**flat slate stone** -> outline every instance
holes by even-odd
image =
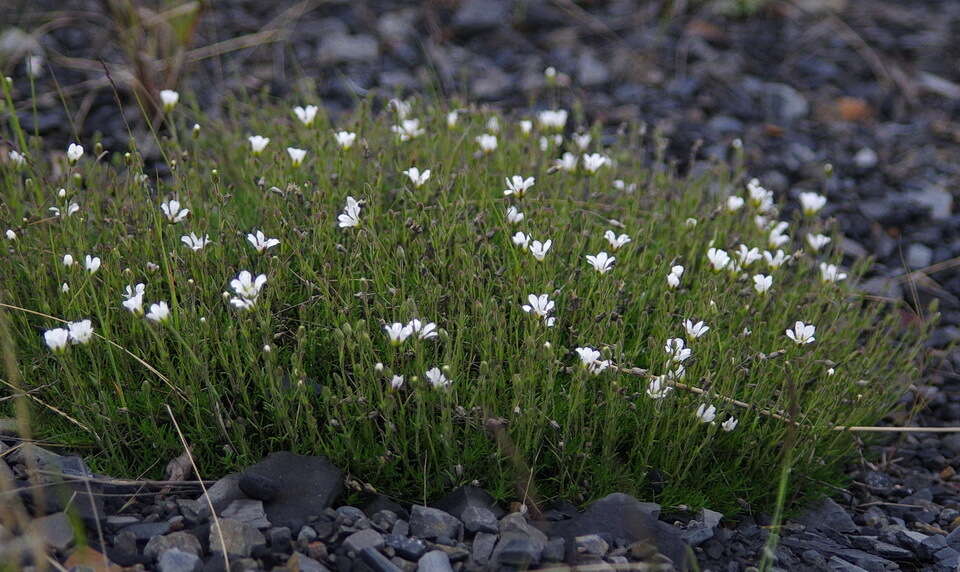
[[[284,526],[298,531],[310,518],[321,515],[343,491],[343,473],[324,457],[299,455],[286,451],[271,454],[258,463],[246,469],[244,473],[254,474],[274,480],[280,483],[276,496],[263,504],[269,522],[276,526]]]
[[[411,510],[410,527],[411,535],[418,538],[433,539],[444,537],[456,539],[462,537],[462,523],[454,516],[442,510],[419,505],[414,505]]]
[[[496,500],[488,493],[484,490],[474,486],[466,485],[460,487],[434,503],[432,506],[448,513],[459,519],[463,519],[463,511],[469,506],[475,506],[488,509],[493,512],[497,519],[501,518],[505,515],[505,511],[496,504]]]
[[[261,529],[269,528],[271,524],[266,515],[262,501],[249,499],[238,499],[231,502],[223,511],[220,516],[224,518],[232,519],[247,523],[256,528]]]
[[[433,550],[423,555],[418,561],[418,572],[452,572],[452,569],[449,558],[446,553],[440,550]]]
[[[30,523],[29,527],[32,533],[40,537],[47,546],[62,552],[72,544],[74,539],[74,531],[71,522],[65,513],[60,512],[43,517],[35,519]]]

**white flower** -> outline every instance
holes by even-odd
[[[754,287],[756,291],[760,294],[765,294],[769,290],[772,285],[772,276],[768,275],[757,274],[753,276]]]
[[[8,156],[11,162],[18,166],[24,165],[26,161],[25,155],[15,150],[9,150]]]
[[[533,240],[529,247],[530,251],[536,260],[542,261],[552,245],[552,240],[549,239],[544,242]]]
[[[404,382],[404,376],[398,375],[393,375],[390,383],[392,389],[398,389],[403,386]]]
[[[650,381],[646,391],[648,396],[653,399],[658,400],[665,398],[674,389],[666,384],[666,376],[657,376]]]
[[[587,154],[583,155],[583,167],[587,172],[592,174],[599,170],[600,168],[610,164],[611,160],[607,156],[597,153]]]
[[[92,274],[96,272],[100,268],[101,264],[101,259],[98,257],[93,257],[89,255],[86,255],[84,265],[85,269]]]
[[[797,321],[795,324],[793,329],[787,329],[785,333],[792,340],[799,345],[803,345],[815,342],[815,326],[811,324],[805,324],[801,321]]]
[[[755,178],[747,183],[747,189],[750,197],[750,201],[752,205],[762,212],[770,209],[773,205],[773,192],[766,189],[760,185],[759,180]]]
[[[304,159],[307,152],[306,150],[292,147],[287,147],[286,150],[289,156],[294,167],[299,167],[302,163]]]
[[[821,234],[814,234],[808,233],[806,237],[807,241],[810,246],[814,251],[818,251],[832,241],[831,237]]]
[[[65,254],[62,259],[62,262],[63,266],[68,267],[72,267],[75,263],[75,261],[71,254]]]
[[[601,252],[596,255],[587,255],[586,258],[589,264],[601,274],[605,274],[611,270],[616,259],[605,252]]]
[[[705,322],[701,321],[694,323],[690,319],[686,319],[683,324],[688,335],[689,336],[695,339],[700,338],[711,328],[705,324]]]
[[[523,312],[532,313],[541,318],[548,327],[552,327],[555,322],[555,318],[549,316],[549,313],[553,310],[555,305],[554,301],[549,300],[548,294],[534,295],[536,294],[528,294],[528,300],[529,304],[522,305]]]
[[[636,191],[637,187],[637,183],[632,183],[628,184],[621,179],[615,179],[612,184],[616,190],[621,191],[628,193],[632,193]]]
[[[736,253],[740,260],[740,265],[745,268],[754,262],[761,259],[762,256],[758,248],[748,248],[745,244],[740,244]]]
[[[124,297],[126,299],[122,302],[122,306],[134,314],[143,314],[143,298],[145,291],[145,284],[139,283],[132,287],[130,285],[126,286]]]
[[[412,108],[410,103],[404,101],[399,99],[393,98],[388,103],[388,107],[392,108],[400,119],[404,119],[409,116]]]
[[[489,153],[497,149],[498,145],[497,137],[492,134],[482,134],[474,138],[483,153]]]
[[[667,283],[670,288],[675,288],[679,287],[681,278],[684,271],[684,267],[680,265],[674,265],[671,269],[667,276]]]
[[[539,112],[537,116],[537,121],[542,128],[551,129],[559,131],[564,128],[567,120],[568,114],[566,110],[561,109],[559,110],[544,110]]]
[[[777,248],[790,240],[790,237],[783,232],[788,228],[789,224],[785,221],[778,221],[771,230],[768,238],[768,242],[771,248]]]
[[[181,204],[175,198],[160,204],[161,210],[170,223],[175,223],[180,222],[189,214],[189,210],[185,208],[181,208]]]
[[[607,240],[613,249],[616,250],[628,243],[631,242],[631,238],[625,234],[616,235],[612,230],[607,230],[604,235]]]
[[[728,197],[726,204],[728,210],[732,212],[739,210],[744,204],[744,199],[741,197],[736,195]]]
[[[820,194],[813,192],[801,192],[799,198],[804,214],[809,215],[814,215],[824,207],[827,201],[826,197]]]
[[[67,324],[70,341],[74,344],[86,344],[93,338],[93,329],[91,321],[88,319],[77,322],[71,322]]]
[[[11,241],[16,240],[17,236],[15,232],[11,229],[7,229],[5,233],[6,238]]]
[[[258,253],[262,253],[271,248],[280,244],[280,240],[275,238],[267,238],[261,230],[254,230],[256,231],[245,236]]]
[[[271,139],[258,135],[248,137],[248,140],[251,146],[252,153],[255,155],[259,155],[265,148],[269,143]]]
[[[705,423],[709,423],[713,422],[716,416],[716,407],[711,405],[709,407],[705,404],[701,404],[696,411],[696,415],[701,422]]]
[[[240,297],[229,297],[229,294],[225,292],[225,293],[229,299],[230,304],[237,308],[241,310],[249,310],[255,306],[255,300],[252,300]]]
[[[75,163],[81,158],[84,153],[84,149],[82,145],[71,143],[68,147],[66,154],[69,162],[71,163]]]
[[[170,309],[168,305],[164,300],[150,305],[149,310],[145,315],[148,320],[159,323],[166,322],[170,316]]]
[[[488,119],[485,125],[487,130],[493,133],[499,133],[500,127],[498,118],[496,116],[492,116],[488,118]]]
[[[544,71],[544,75],[547,80],[554,80],[557,75],[557,70],[552,66],[548,66]]]
[[[763,230],[767,228],[770,222],[768,217],[763,215],[755,215],[753,220],[755,225],[758,229]]]
[[[392,132],[396,134],[401,141],[406,141],[424,134],[425,130],[420,127],[420,123],[418,119],[402,119],[399,125],[395,125],[391,127]]]
[[[522,135],[529,135],[532,130],[533,122],[529,120],[520,120],[519,124]]]
[[[431,172],[428,168],[422,172],[416,167],[411,167],[401,173],[409,177],[415,188],[418,188],[424,184],[430,177]]]
[[[179,93],[173,90],[165,89],[160,92],[160,96],[163,107],[165,111],[169,111],[173,109],[177,104],[179,100]]]
[[[441,388],[449,386],[452,382],[452,380],[448,379],[439,368],[435,367],[424,373],[427,380],[434,388]]]
[[[828,368],[826,372],[827,374],[828,375],[833,376],[836,372],[836,370],[835,369],[831,367],[832,368]]]
[[[236,294],[243,297],[254,301],[258,296],[267,279],[265,275],[260,273],[255,279],[249,271],[243,270],[238,274],[237,278],[233,279],[230,284]]]
[[[342,130],[335,133],[334,137],[339,147],[343,149],[350,149],[353,145],[357,136],[356,133]]]
[[[55,352],[61,352],[66,350],[69,341],[70,333],[66,328],[55,328],[44,332],[44,341],[49,348]]]
[[[61,286],[61,292],[65,294],[69,292],[70,288],[68,283],[64,282]]]
[[[523,247],[524,249],[528,248],[529,244],[532,239],[529,235],[527,235],[522,232],[518,232],[512,236],[512,241],[515,245]]]
[[[515,175],[510,178],[505,179],[508,188],[503,191],[504,196],[508,196],[512,195],[518,198],[522,198],[528,189],[535,185],[535,177],[529,177],[525,178],[519,175]]]
[[[382,372],[384,370],[384,366],[382,362],[377,362],[374,366],[374,370],[378,372]]]
[[[293,112],[303,125],[310,126],[313,122],[319,110],[318,106],[312,105],[308,105],[305,107],[297,106],[293,108]]]
[[[721,424],[721,428],[726,432],[731,432],[737,427],[738,423],[738,419],[732,416],[731,415],[728,419]]]
[[[359,214],[360,216],[360,203],[351,196],[348,196],[346,200],[346,205],[343,212],[338,217],[338,226],[341,228],[355,227],[360,225]]]
[[[839,271],[838,267],[834,264],[820,263],[819,267],[821,272],[821,277],[824,282],[834,282],[841,281],[847,278],[847,274]]]
[[[684,223],[686,227],[691,228],[696,227],[698,223],[697,219],[690,217],[692,218],[687,218]]]
[[[48,210],[58,217],[62,218],[66,218],[79,211],[79,205],[75,202],[73,202],[68,204],[64,204],[63,210],[57,207],[50,207]]]
[[[454,110],[447,113],[446,117],[446,121],[447,127],[452,129],[457,125],[459,117],[458,111]]]
[[[565,152],[561,158],[554,160],[554,166],[556,169],[568,172],[572,172],[576,170],[579,158],[571,152]]]
[[[202,238],[191,232],[190,235],[185,235],[181,236],[181,242],[194,251],[201,251],[206,245],[210,243],[209,236],[204,234]]]
[[[514,206],[510,206],[507,210],[506,215],[507,221],[512,224],[518,223],[524,220],[525,215]]]
[[[681,363],[691,357],[693,351],[689,348],[685,347],[685,343],[683,339],[679,338],[671,338],[666,341],[664,348],[667,355],[672,357],[674,362]]]
[[[720,271],[727,267],[728,263],[730,262],[730,258],[728,254],[725,250],[713,248],[708,249],[707,257],[714,270]]]
[[[572,139],[575,144],[581,151],[585,151],[589,146],[592,140],[592,136],[588,133],[582,134],[573,134]]]
[[[612,363],[608,360],[601,360],[599,351],[593,348],[587,347],[578,347],[575,350],[579,357],[583,366],[591,373],[596,375],[608,368]]]
[[[417,318],[413,318],[407,325],[407,326],[412,334],[416,334],[419,339],[429,339],[436,338],[438,335],[437,325],[432,322],[426,323]]]
[[[384,330],[388,337],[392,345],[398,345],[404,342],[412,333],[412,327],[408,324],[406,325],[398,322],[383,326]]]
[[[772,254],[768,251],[764,251],[763,255],[766,262],[768,266],[772,269],[776,269],[780,267],[787,259],[787,257],[783,251],[778,249],[775,254]]]

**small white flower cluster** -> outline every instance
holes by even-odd
[[[597,375],[611,366],[611,361],[601,359],[601,352],[591,347],[577,347],[575,350],[579,357],[582,365],[590,374]]]
[[[230,285],[236,295],[229,299],[230,304],[241,310],[248,310],[254,307],[263,287],[267,281],[266,275],[262,274],[255,277],[248,270],[244,270],[239,273],[235,279],[231,280]]]
[[[90,342],[94,335],[94,329],[91,320],[86,319],[76,322],[68,322],[66,328],[56,328],[48,330],[44,332],[44,341],[49,348],[56,353],[61,353],[65,352],[69,344],[86,344]]]
[[[544,323],[547,327],[555,326],[556,318],[549,315],[553,310],[555,305],[554,301],[550,300],[548,294],[534,295],[536,294],[528,294],[528,304],[521,305],[524,312],[531,313],[542,319]]]
[[[399,346],[411,336],[415,336],[420,339],[432,339],[438,337],[438,326],[433,322],[424,322],[418,318],[414,318],[405,324],[398,322],[390,324],[384,325],[383,328],[391,344],[395,346]]]

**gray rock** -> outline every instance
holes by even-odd
[[[466,529],[471,532],[482,532],[495,533],[499,530],[497,517],[490,510],[482,507],[470,506],[465,509],[461,518]]]
[[[288,552],[292,543],[292,533],[290,529],[286,527],[275,527],[268,530],[265,536],[270,547],[273,552]]]
[[[210,527],[209,544],[211,552],[218,553],[225,552],[229,555],[234,555],[248,558],[256,547],[266,545],[266,540],[262,533],[254,527],[246,523],[230,519],[219,519],[219,529],[222,533],[223,539],[221,540],[218,528],[215,524]]]
[[[610,73],[605,63],[598,58],[593,50],[583,48],[577,62],[577,79],[580,84],[585,87],[591,87],[606,84],[610,79]]]
[[[426,545],[423,541],[413,538],[408,538],[404,536],[395,534],[388,534],[383,538],[386,546],[393,548],[397,554],[406,559],[416,561],[426,552]]]
[[[832,556],[828,562],[828,569],[832,572],[868,572],[867,570],[836,556]]]
[[[681,536],[686,543],[693,547],[696,547],[714,537],[714,529],[706,526],[696,521],[692,521],[688,527],[682,531]]]
[[[449,558],[446,553],[440,550],[433,550],[423,555],[418,561],[418,572],[452,572],[452,569]]]
[[[233,501],[244,497],[243,493],[239,487],[240,475],[236,474],[230,474],[220,479],[206,490],[207,491],[196,500],[197,505],[190,508],[195,508],[199,519],[205,519],[210,517],[210,504],[218,515]]]
[[[343,473],[322,456],[304,456],[285,451],[273,453],[258,463],[246,469],[245,473],[252,473],[268,477],[280,483],[280,487],[275,498],[263,504],[268,519],[274,526],[285,526],[297,531],[312,517],[320,516],[343,491]]]
[[[862,169],[869,169],[875,167],[878,161],[877,153],[872,149],[868,147],[864,147],[856,152],[853,159],[856,166]]]
[[[74,538],[74,531],[68,516],[64,513],[61,512],[35,519],[29,524],[29,529],[31,534],[42,539],[45,545],[59,551],[63,551],[73,544]]]
[[[511,77],[492,63],[488,65],[484,65],[474,72],[471,81],[471,90],[474,96],[483,100],[491,100],[498,99],[504,96],[513,84]]]
[[[400,568],[388,559],[376,549],[372,547],[365,547],[360,554],[360,559],[374,572],[401,572]]]
[[[921,243],[911,243],[908,248],[906,255],[906,262],[909,268],[916,269],[925,268],[931,264],[933,257],[933,250],[929,247]]]
[[[600,557],[604,556],[609,549],[609,544],[603,538],[596,534],[579,536],[574,539],[574,546],[575,552],[579,555],[583,555],[596,556]]]
[[[524,569],[538,565],[541,561],[543,548],[545,544],[532,538],[516,534],[512,534],[501,538],[494,551],[491,560],[498,568],[509,567]]]
[[[957,570],[958,563],[960,563],[960,552],[949,546],[937,551],[934,555],[934,560],[943,567],[953,570]]]
[[[310,526],[303,526],[299,531],[297,537],[297,542],[302,545],[306,545],[319,537],[315,529]]]
[[[194,535],[187,532],[179,531],[161,536],[157,536],[149,540],[144,549],[144,555],[153,560],[157,560],[161,554],[169,550],[175,549],[180,551],[198,556],[202,555],[202,548],[200,542]]]
[[[560,537],[556,537],[548,540],[548,541],[544,547],[541,557],[544,562],[560,562],[564,560],[566,551],[566,543],[564,538]]]
[[[504,517],[505,511],[497,505],[495,499],[488,493],[481,488],[467,485],[458,488],[433,504],[434,507],[444,511],[462,520],[463,511],[469,506],[477,506],[491,510],[498,519]]]
[[[497,541],[497,535],[483,532],[478,532],[474,538],[472,546],[472,556],[473,560],[482,565],[486,565],[489,561]]]
[[[822,531],[827,530],[832,530],[849,533],[858,531],[851,517],[846,511],[830,498],[826,498],[821,501],[810,508],[802,515],[797,520],[809,529]]]
[[[281,486],[279,481],[268,476],[258,473],[244,472],[241,476],[238,484],[241,491],[250,498],[266,502],[275,498],[279,491]]]
[[[944,220],[949,218],[952,213],[952,209],[953,197],[951,193],[943,188],[937,187],[932,187],[921,191],[917,191],[906,193],[908,199],[929,209],[930,217],[934,220]]]
[[[923,540],[917,548],[917,552],[924,558],[933,559],[935,553],[947,547],[946,536],[937,534],[929,536]]]
[[[680,535],[680,531],[672,526],[658,521],[650,515],[651,507],[626,494],[614,493],[594,502],[582,513],[569,520],[551,523],[550,534],[564,537],[570,547],[576,535],[599,534],[609,541],[625,545],[641,541],[645,541],[656,547],[658,551],[671,559],[678,568],[685,567],[687,549]]]
[[[105,524],[109,527],[115,530],[140,522],[138,517],[126,515],[112,515],[106,517]]]
[[[893,545],[883,541],[876,537],[868,536],[853,535],[848,537],[848,539],[854,547],[861,549],[885,558],[902,559],[909,559],[913,557],[913,551]]]
[[[364,548],[371,547],[377,550],[384,545],[384,537],[377,531],[370,529],[365,529],[353,533],[344,540],[344,547],[353,552],[359,554]]]
[[[706,526],[714,530],[720,523],[724,516],[723,514],[709,509],[703,508],[698,515],[698,520]]]
[[[440,537],[446,537],[456,539],[462,538],[462,524],[457,518],[442,510],[415,504],[411,510],[410,525],[410,532],[412,536],[420,538],[433,539]]]
[[[306,555],[295,551],[287,561],[286,566],[288,570],[294,570],[298,572],[327,572],[330,570],[321,563],[314,559]]]
[[[379,54],[379,43],[373,36],[363,34],[357,35],[332,35],[324,39],[320,47],[318,57],[322,63],[341,63],[364,62],[375,60]]]
[[[248,523],[256,528],[261,529],[269,528],[271,524],[267,518],[262,501],[258,500],[244,499],[239,499],[232,502],[225,508],[221,514],[222,517]]]
[[[196,554],[189,552],[185,552],[175,548],[171,548],[160,554],[158,561],[158,572],[198,572],[203,568],[203,563],[200,557]]]
[[[452,24],[457,31],[465,33],[476,33],[499,28],[509,17],[510,3],[502,0],[466,0],[459,3],[459,7],[453,17]]]
[[[774,120],[787,123],[803,118],[809,113],[809,104],[802,94],[789,85],[777,83],[766,83],[763,89],[766,108]]]

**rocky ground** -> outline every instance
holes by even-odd
[[[906,299],[921,310],[935,298],[944,317],[929,342],[932,355],[927,375],[917,382],[890,423],[937,426],[960,425],[960,383],[953,371],[960,357],[948,347],[960,337],[960,217],[953,206],[960,162],[960,3],[949,0],[882,1],[802,0],[774,3],[744,19],[695,3],[627,1],[468,0],[424,2],[258,2],[238,0],[220,3],[204,14],[176,87],[197,94],[200,105],[214,113],[225,96],[247,88],[286,97],[309,89],[335,114],[351,107],[359,96],[434,92],[467,97],[525,114],[531,101],[569,106],[579,100],[587,116],[613,128],[623,120],[642,120],[671,138],[666,154],[685,170],[729,155],[730,141],[742,139],[748,168],[768,187],[788,197],[812,189],[829,196],[827,211],[840,222],[849,256],[873,255],[879,264],[864,287],[875,295]],[[436,570],[584,562],[659,566],[669,558],[681,568],[685,542],[705,570],[740,570],[758,563],[769,517],[749,512],[724,518],[709,511],[693,514],[616,495],[596,502],[580,515],[558,506],[544,523],[491,508],[485,496],[456,490],[439,511],[378,501],[364,509],[337,506],[338,472],[317,462],[317,477],[331,488],[321,495],[311,492],[297,520],[283,516],[284,501],[269,496],[275,480],[233,476],[209,487],[233,565],[243,569],[414,569]],[[892,435],[864,449],[864,459],[851,467],[852,486],[788,525],[776,557],[784,570],[957,570],[960,554],[959,435],[913,433]],[[40,56],[53,67],[37,78],[37,131],[63,146],[72,134],[53,80],[55,74],[84,139],[101,132],[108,148],[123,146],[128,133],[98,59],[108,62],[135,132],[137,112],[128,88],[137,68],[158,89],[177,74],[147,58],[132,66],[100,2],[35,0],[0,6],[0,64],[15,80],[15,97],[24,102],[30,92],[22,55]],[[75,504],[102,536],[85,548],[72,548],[60,504],[47,504],[37,528],[62,561],[100,560],[95,549],[119,565],[139,564],[163,570],[216,569],[224,564],[199,490],[94,481],[94,505]],[[73,478],[87,474],[80,459],[53,456],[9,438],[3,456],[32,505],[25,463],[34,454]],[[221,41],[258,33],[246,47],[211,56]],[[555,66],[562,90],[546,90],[543,69]],[[0,549],[14,555],[19,545],[0,531]],[[929,402],[917,419],[905,414],[918,399]],[[32,126],[32,111],[24,105],[22,119]]]

